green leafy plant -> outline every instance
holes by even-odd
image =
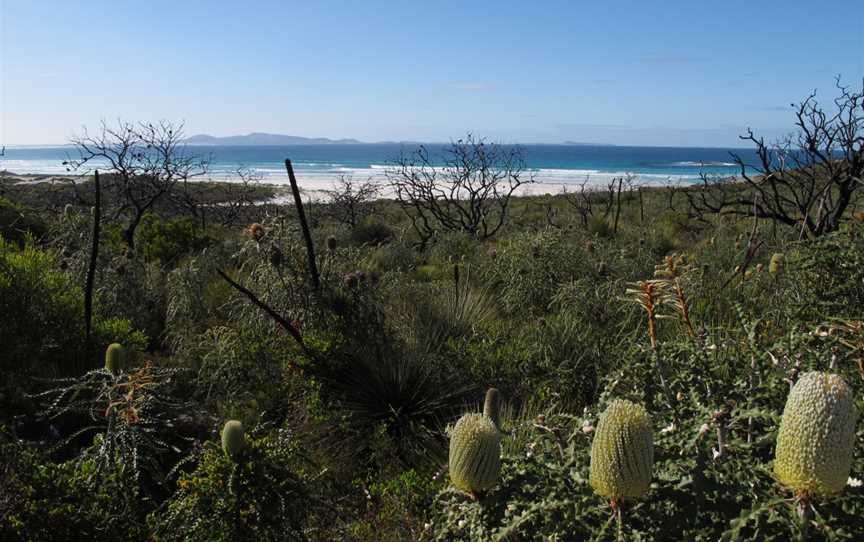
[[[297,443],[289,433],[278,431],[262,439],[254,436],[248,440],[243,462],[236,462],[214,443],[208,441],[199,457],[195,470],[181,475],[177,483],[177,489],[162,512],[151,515],[150,522],[156,539],[162,541],[181,540],[185,541],[284,540],[306,540],[310,538],[309,527],[310,519],[317,514],[326,513],[327,508],[310,490],[319,473],[308,474],[311,467],[301,456]]]

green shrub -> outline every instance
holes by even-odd
[[[11,242],[21,245],[25,243],[28,236],[32,236],[36,238],[42,237],[47,232],[47,227],[43,221],[36,212],[20,204],[11,201],[0,196],[0,236]]]
[[[613,235],[613,228],[609,221],[601,216],[594,215],[588,220],[588,232],[593,236],[601,238],[611,238]]]
[[[310,492],[311,478],[303,472],[309,468],[300,458],[296,442],[287,434],[277,433],[269,437],[248,439],[243,461],[238,463],[225,454],[219,446],[212,442],[206,444],[195,471],[180,476],[176,489],[163,512],[151,514],[150,522],[155,538],[160,541],[180,540],[188,542],[252,540],[272,541],[285,540],[304,540],[308,538],[307,527],[310,517],[322,509]]]
[[[394,236],[394,232],[388,225],[381,222],[373,217],[370,216],[365,218],[351,230],[351,241],[357,245],[366,245],[375,246],[388,243]]]
[[[196,220],[190,217],[183,217],[163,219],[151,214],[147,214],[143,218],[139,227],[136,232],[136,244],[143,252],[145,259],[150,260],[157,260],[167,265],[174,265],[184,256],[199,251],[212,245],[216,240],[214,234],[208,231],[202,230]]]
[[[79,367],[86,356],[84,341],[83,316],[83,295],[81,287],[69,275],[58,269],[55,254],[37,247],[31,236],[26,239],[22,247],[0,237],[0,312],[3,316],[3,323],[0,327],[0,367],[5,376],[29,374],[46,375]]]
[[[505,242],[499,243],[493,269],[493,287],[500,292],[499,298],[502,307],[506,313],[519,315],[548,313],[554,295],[560,284],[582,277],[594,274],[594,263],[581,246],[575,244],[561,231],[548,230],[535,234],[519,234]]]
[[[351,540],[371,540],[391,542],[400,542],[404,540],[420,540],[424,532],[424,517],[437,490],[438,483],[425,473],[420,473],[413,469],[408,469],[391,478],[381,480],[379,475],[364,488],[367,496],[364,511],[350,527]]]
[[[145,516],[152,508],[152,504],[140,498],[135,481],[121,468],[104,473],[95,484],[93,477],[94,467],[91,461],[54,463],[36,450],[7,436],[4,432],[0,437],[0,454],[3,458],[3,469],[0,473],[1,510],[0,517],[0,540],[120,540],[139,541],[147,538]]]
[[[437,266],[431,265],[421,265],[416,268],[414,275],[415,279],[421,282],[431,282],[442,277],[442,274]]]
[[[131,323],[128,319],[115,317],[106,319],[99,319],[94,324],[94,332],[95,342],[98,344],[120,343],[126,345],[129,351],[144,351],[149,343],[149,339],[143,332],[134,329]]]
[[[788,282],[785,286],[789,291],[787,295],[800,312],[797,316],[811,321],[823,318],[825,314],[837,318],[847,317],[856,318],[861,316],[860,307],[864,306],[864,239],[861,235],[851,236],[846,232],[837,232],[799,246],[795,251],[787,254],[783,261],[783,274]]]

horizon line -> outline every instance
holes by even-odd
[[[185,143],[189,147],[292,147],[325,146],[331,147],[340,146],[375,145],[448,145],[456,141],[382,141],[370,142],[355,140],[357,143],[339,143],[335,140],[331,143],[264,144],[230,144],[208,143]],[[640,145],[611,143],[563,142],[520,142],[510,143],[492,142],[492,143],[505,146],[555,146],[578,147],[607,147],[630,148],[680,148],[701,149],[746,150],[751,147],[719,146],[693,145]],[[11,149],[29,148],[33,149],[66,148],[75,148],[74,143],[44,143],[22,144],[9,143],[11,144],[0,144],[0,148]],[[327,138],[305,138],[309,139],[329,139]],[[0,155],[0,161],[4,157]]]

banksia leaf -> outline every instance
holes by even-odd
[[[854,445],[857,414],[854,404],[852,391],[840,376],[821,372],[810,372],[803,374],[790,392],[784,410],[777,441],[774,471],[779,482],[800,494],[811,495],[825,495],[840,492],[845,485],[850,473]]]
[[[618,501],[624,498],[639,498],[647,492],[652,477],[653,459],[653,441],[651,419],[643,407],[628,401],[616,400],[600,416],[591,450],[590,473],[589,482],[598,494],[613,501]]]
[[[228,420],[225,424],[221,433],[222,450],[230,457],[235,458],[242,452],[245,447],[245,438],[243,425],[240,421],[234,420]]]
[[[113,343],[108,346],[105,353],[105,369],[106,369],[113,374],[118,374],[126,369],[126,352],[124,346],[118,343]]]
[[[449,470],[451,479],[455,487],[465,492],[474,493],[494,487],[498,482],[500,470],[500,448],[501,434],[498,427],[498,421],[500,406],[500,395],[497,389],[491,389],[487,392],[483,415],[474,413],[465,415],[457,422],[451,434],[449,453]]]

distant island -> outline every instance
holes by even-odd
[[[615,146],[614,144],[602,143],[591,143],[581,142],[569,141],[565,141],[561,144],[565,145],[576,146],[581,146],[604,147],[610,147]]]
[[[353,139],[341,139],[335,140],[327,138],[309,138],[297,136],[262,133],[251,133],[246,135],[242,135],[219,137],[203,134],[194,135],[186,139],[185,143],[191,145],[247,145],[251,146],[284,145],[310,145],[333,144],[359,144],[363,142]]]

